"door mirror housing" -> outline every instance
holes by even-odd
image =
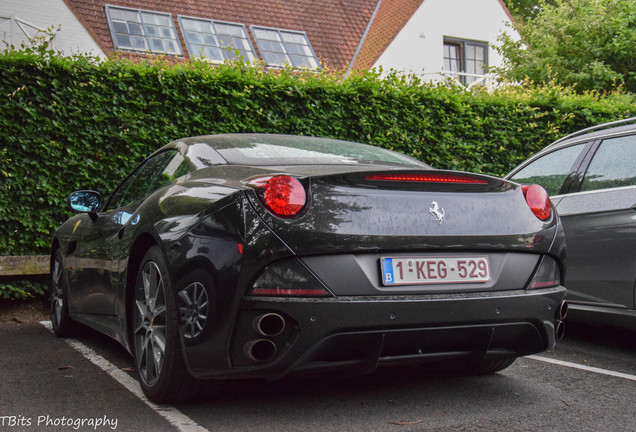
[[[74,191],[69,197],[68,200],[69,207],[74,211],[82,213],[96,214],[101,204],[101,196],[98,192],[89,190]]]

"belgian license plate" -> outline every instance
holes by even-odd
[[[384,286],[401,285],[430,284],[465,283],[490,282],[491,276],[489,261],[487,256],[466,256],[464,257],[381,257],[381,265],[382,281]]]

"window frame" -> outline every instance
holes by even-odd
[[[167,163],[163,165],[162,172],[169,166],[176,156],[181,154],[178,149],[169,148],[151,155],[138,165],[115,189],[111,194],[99,212],[109,212],[114,211],[131,206],[141,201],[163,186],[148,185],[144,196],[130,201],[123,202],[131,186],[135,181],[141,172],[151,163],[168,154],[172,156]],[[159,171],[155,171],[152,178],[146,181],[154,180]]]
[[[190,58],[202,59],[214,64],[221,64],[228,61],[233,61],[236,59],[229,58],[226,54],[227,46],[218,46],[223,57],[222,61],[215,60],[207,57],[203,58],[191,48],[191,42],[188,40],[186,27],[184,25],[184,20],[191,20],[205,22],[211,24],[214,28],[216,24],[219,24],[239,27],[243,30],[244,39],[247,43],[249,50],[243,50],[252,56],[248,59],[243,59],[244,62],[250,63],[257,59],[257,55],[248,32],[246,25],[242,23],[218,20],[207,18],[182,15],[178,15],[177,18]],[[213,46],[211,45],[200,44],[206,46]],[[218,37],[218,33],[213,34]]]
[[[485,76],[487,75],[487,69],[489,66],[489,43],[486,41],[481,41],[451,37],[445,37],[443,39],[443,54],[442,58],[444,66],[450,57],[446,57],[445,49],[447,45],[452,45],[458,47],[459,57],[458,61],[460,69],[459,71],[451,71],[449,72],[457,75],[457,77],[463,85],[467,86],[478,79],[477,77],[462,75],[467,74]],[[484,55],[483,74],[474,73],[474,74],[467,72],[467,57],[466,59],[467,46],[472,46],[484,48]],[[448,72],[444,69],[445,72]]]
[[[142,53],[156,55],[166,55],[179,57],[183,56],[183,49],[173,17],[171,13],[144,9],[140,9],[107,4],[104,7],[108,25],[114,50]],[[143,34],[139,35],[134,35],[131,33],[126,33],[127,35],[140,36],[144,39],[146,47],[143,49],[131,47],[124,47],[119,44],[117,37],[118,34],[125,34],[116,32],[111,12],[113,9],[137,13],[140,21],[138,23],[142,28]],[[144,22],[143,13],[167,17],[169,19],[170,25],[174,38],[160,36],[161,41],[168,40],[173,41],[177,50],[176,52],[162,51],[154,50],[151,45],[150,40],[152,36],[148,35],[147,24]],[[163,28],[168,26],[160,26]]]
[[[532,158],[522,165],[517,168],[509,175],[505,178],[520,184],[520,180],[514,177],[530,166],[542,160],[555,154],[578,146],[582,146],[572,164],[567,171],[558,191],[554,194],[549,195],[552,197],[560,196],[572,192],[573,187],[575,189],[578,182],[579,173],[594,144],[593,141],[587,142],[583,141],[574,143],[556,148],[551,151],[543,153]]]
[[[302,31],[292,30],[277,28],[255,25],[251,25],[250,29],[259,50],[261,57],[268,67],[278,68],[282,68],[289,66],[295,69],[305,69],[313,71],[318,71],[322,68],[319,60],[313,48],[306,32]],[[301,35],[307,43],[306,45],[309,49],[311,53],[311,57],[306,55],[304,57],[311,59],[316,62],[316,67],[312,68],[294,67],[291,62],[290,55],[296,55],[289,53],[289,50],[282,36],[284,34],[288,34]],[[273,31],[278,33],[281,45],[288,60],[288,63],[276,64],[268,62],[266,58],[265,52],[270,53],[273,51],[269,50],[264,50],[262,41],[257,36],[257,30]]]

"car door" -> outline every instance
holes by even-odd
[[[145,198],[155,190],[173,180],[183,158],[176,150],[168,150],[153,156],[140,165],[115,191],[108,201],[90,221],[84,223],[77,243],[75,254],[75,267],[72,272],[71,277],[74,292],[81,304],[84,313],[94,315],[115,315],[117,292],[126,257],[122,255],[121,239],[124,227],[135,224],[134,214]]]
[[[606,139],[594,145],[590,162],[582,166],[580,179],[559,202],[557,209],[561,217],[566,235],[568,255],[568,266],[566,280],[569,301],[607,307],[635,309],[636,257],[636,134]]]

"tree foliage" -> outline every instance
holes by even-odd
[[[541,9],[538,4],[540,0],[505,0],[506,5],[514,17],[515,20],[522,22],[537,16]],[[555,0],[545,0],[546,3],[553,4]]]
[[[636,93],[636,2],[632,0],[555,0],[551,2],[537,0],[539,14],[515,25],[523,39],[517,41],[504,34],[500,37],[502,44],[499,50],[505,58],[505,66],[498,72],[506,78],[515,81],[527,80],[547,85],[555,83],[574,88],[578,92],[594,90],[605,91],[620,89]]]

